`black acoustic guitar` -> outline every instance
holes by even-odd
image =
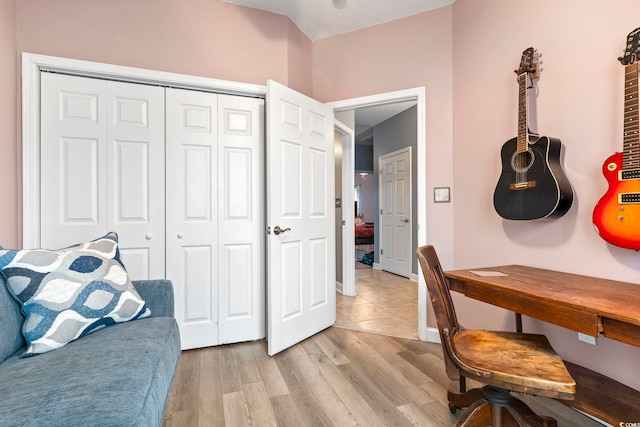
[[[562,168],[561,161],[562,145],[559,139],[540,135],[530,132],[528,125],[528,113],[527,90],[532,87],[531,82],[539,77],[539,65],[535,51],[531,46],[523,52],[519,69],[515,70],[519,87],[518,96],[518,136],[504,143],[501,151],[502,171],[494,192],[494,207],[500,216],[509,220],[533,220],[545,218],[557,218],[565,214],[572,205],[573,195],[571,186]]]

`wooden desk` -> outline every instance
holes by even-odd
[[[635,346],[640,346],[640,285],[517,265],[449,271],[444,274],[449,279],[450,289],[472,298],[563,327],[596,337],[600,335]],[[576,400],[563,402],[617,426],[621,422],[640,422],[640,392],[599,374],[576,365],[566,363],[577,384]],[[481,276],[471,271],[491,271],[503,273],[507,276]]]

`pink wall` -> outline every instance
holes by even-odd
[[[583,274],[640,283],[640,253],[607,245],[594,231],[591,221],[593,207],[606,190],[606,183],[600,171],[603,162],[611,154],[622,149],[623,66],[615,59],[623,53],[627,34],[640,25],[640,2],[633,0],[606,2],[595,0],[544,0],[526,3],[509,0],[457,0],[453,6],[453,165],[455,204],[454,261],[457,268],[518,263]],[[492,198],[500,170],[500,148],[505,141],[516,135],[517,84],[513,70],[518,67],[522,51],[529,46],[537,47],[543,61],[536,102],[537,130],[542,134],[560,138],[565,148],[564,168],[574,190],[574,205],[565,216],[557,220],[526,222],[502,220],[494,210]],[[602,338],[595,347],[577,341],[577,333],[538,322],[526,321],[525,327],[548,335],[556,348],[565,358],[604,373],[640,390],[640,349]],[[461,320],[469,327],[513,327],[512,315],[467,300],[461,303]]]
[[[312,52],[312,42],[292,21],[288,21],[288,75],[289,87],[310,97],[313,95],[313,82],[311,78],[313,69]]]
[[[18,155],[16,106],[18,94],[17,80],[18,64],[18,57],[16,50],[17,29],[16,25],[17,7],[17,0],[0,0],[0,85],[3,89],[0,105],[0,179],[2,190],[2,205],[0,209],[0,245],[7,247],[13,247],[18,244],[19,213],[18,178],[20,161]]]
[[[90,2],[79,0],[68,0],[52,3],[45,0],[19,0],[18,5],[18,51],[36,53],[87,60],[258,84],[264,84],[268,77],[287,84],[287,37],[288,17],[234,5],[217,0],[189,0],[185,1],[157,0]]]
[[[327,102],[417,87],[426,87],[426,134],[427,194],[418,196],[427,199],[427,239],[438,247],[441,260],[444,266],[451,267],[453,256],[453,204],[432,203],[432,187],[451,186],[452,182],[451,162],[452,158],[452,7],[447,7],[353,32],[318,40],[313,42],[313,80],[314,98]],[[452,199],[457,197],[454,191]]]
[[[0,244],[11,248],[21,244],[20,147],[20,53],[26,52],[137,67],[256,84],[265,84],[269,78],[291,86],[308,95],[312,93],[310,40],[286,17],[215,0],[187,0],[183,1],[157,0],[90,2],[79,0],[68,0],[52,3],[45,0],[0,0],[0,75],[7,94],[0,102],[0,145],[3,154],[0,160],[0,178],[3,184],[3,205],[0,211]]]

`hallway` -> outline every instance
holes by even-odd
[[[340,293],[336,293],[336,327],[360,331],[370,332],[390,336],[418,340],[418,299],[417,282],[380,270],[376,270],[356,261],[356,279],[358,295],[354,297],[345,297]]]

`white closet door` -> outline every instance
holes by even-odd
[[[265,337],[265,312],[264,223],[264,100],[236,96],[218,95],[218,219],[219,277],[218,283],[219,297],[219,336],[221,344],[261,339]]]
[[[180,329],[183,349],[211,346],[219,344],[218,329],[218,298],[217,287],[218,275],[217,262],[218,220],[216,175],[217,157],[217,94],[175,89],[166,89],[166,256],[167,260],[166,269],[167,278],[173,281],[175,292],[175,313]]]
[[[107,193],[106,189],[107,151],[107,90],[106,81],[47,73],[42,73],[41,78],[41,230],[41,247],[56,249],[99,237],[107,233]]]
[[[133,280],[164,276],[164,92],[163,88],[57,74],[43,73],[41,79],[41,247],[58,248],[97,238],[112,230],[119,234],[122,260]]]
[[[121,257],[132,279],[164,278],[165,274],[164,252],[165,248],[164,233],[165,218],[164,189],[164,90],[158,87],[116,82],[108,82],[108,117],[107,134],[108,140],[107,163],[109,212],[108,216],[108,229],[118,232]]]
[[[334,120],[332,108],[273,81],[267,82],[267,180],[269,192],[267,199],[267,223],[272,230],[267,242],[268,296],[268,354],[273,355],[334,324],[336,316],[335,265],[335,199]]]

